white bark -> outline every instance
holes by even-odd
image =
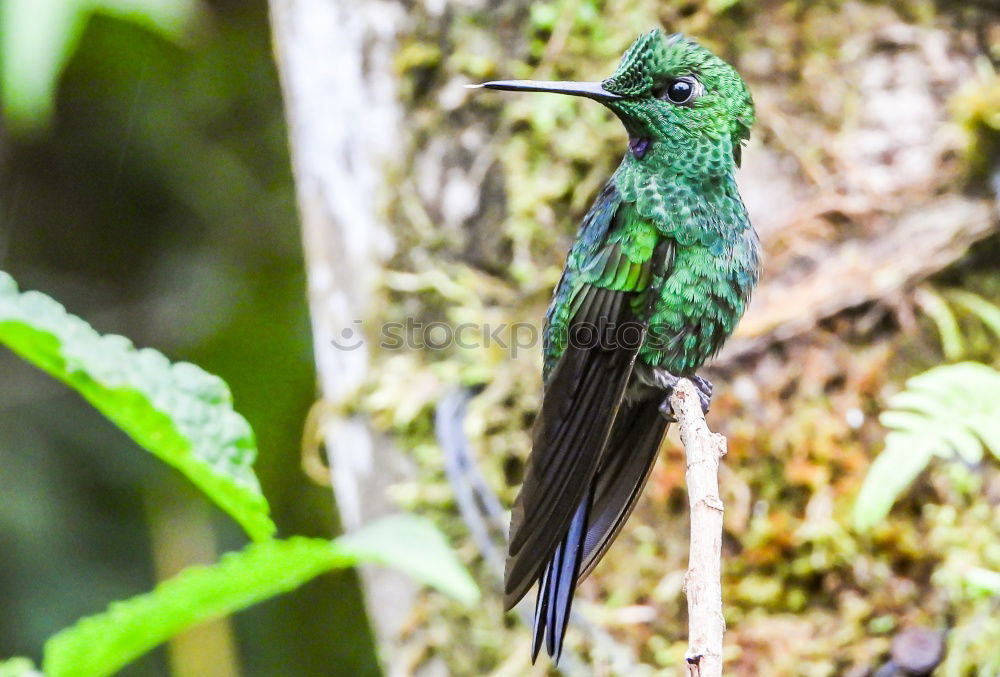
[[[713,433],[708,429],[695,388],[688,380],[680,380],[671,397],[671,405],[679,423],[680,433],[686,456],[686,478],[691,516],[689,566],[685,579],[685,590],[688,603],[689,627],[689,645],[686,657],[688,673],[691,677],[720,677],[722,673],[722,654],[725,623],[722,611],[721,584],[721,548],[724,507],[719,493],[718,472],[721,458],[726,452],[726,440],[722,435]]]
[[[409,473],[405,459],[387,440],[376,435],[363,417],[344,415],[369,375],[369,352],[361,337],[372,316],[382,267],[394,248],[390,230],[380,218],[377,201],[384,182],[384,169],[400,143],[400,113],[392,67],[396,36],[404,11],[399,3],[383,0],[358,3],[345,0],[270,0],[275,54],[283,87],[293,167],[303,232],[316,362],[325,415],[321,423],[341,525],[349,532],[392,510],[384,489]],[[400,624],[406,620],[416,588],[403,576],[385,569],[362,570],[366,601],[381,651],[390,673]]]

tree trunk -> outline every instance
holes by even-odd
[[[298,203],[302,221],[315,354],[324,415],[320,425],[331,469],[331,479],[343,528],[349,532],[392,510],[383,490],[409,472],[404,457],[388,440],[376,434],[364,417],[342,414],[364,382],[369,371],[369,350],[363,339],[366,322],[373,317],[373,301],[382,269],[393,248],[392,234],[377,214],[377,192],[384,179],[382,169],[399,136],[399,108],[391,62],[402,7],[394,2],[357,3],[325,0],[271,0],[271,16],[275,52],[284,93]],[[362,570],[365,599],[382,657],[390,674],[399,623],[407,617],[416,587],[400,574],[379,567]]]

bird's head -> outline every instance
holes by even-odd
[[[748,138],[754,118],[753,104],[747,87],[735,69],[700,45],[678,34],[668,36],[657,29],[640,36],[626,52],[612,76],[600,82],[492,81],[479,86],[498,90],[549,92],[587,97],[599,101],[615,113],[629,133],[629,150],[640,161],[648,155],[697,172],[713,174],[728,171],[739,162],[741,143]]]

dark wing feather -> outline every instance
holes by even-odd
[[[565,533],[596,472],[619,405],[629,380],[636,352],[570,344],[547,382],[542,407],[533,429],[533,450],[526,469],[525,480],[512,512],[509,550],[505,575],[505,607],[512,608],[533,584]],[[597,315],[576,315],[573,326],[591,320],[600,331],[612,311],[630,313],[630,307],[620,299],[625,293],[592,287],[587,293],[597,297],[586,305]]]
[[[660,445],[668,427],[667,421],[659,412],[660,400],[648,399],[638,402],[630,402],[620,411],[594,484],[594,494],[583,551],[579,580],[586,578],[603,556],[620,531],[640,496],[655,462]]]
[[[669,424],[659,411],[661,402],[655,395],[647,398],[627,402],[617,416],[604,454],[594,482],[591,512],[583,548],[582,559],[578,581],[586,578],[603,556],[617,536],[633,509],[644,488],[656,459],[659,448]],[[675,253],[672,241],[664,241],[657,247],[653,268],[657,274],[652,286],[644,289],[644,317],[649,317],[652,306],[660,292],[660,288],[670,271]]]
[[[567,529],[549,559],[543,563],[539,579],[539,592],[533,629],[532,658],[533,662],[544,640],[548,654],[558,663],[577,585],[597,563],[619,532],[633,509],[647,479],[666,428],[666,422],[659,413],[659,401],[640,389],[630,391],[629,399],[618,399],[610,435],[600,453],[598,468],[577,508]],[[640,267],[622,265],[626,258],[606,247],[595,268],[596,276],[588,275],[591,284],[597,286],[604,284],[629,290],[629,305],[631,309],[639,308],[643,318],[650,317],[651,306],[671,265],[673,248],[669,241],[661,241],[647,265]],[[633,348],[641,344],[646,332],[646,326],[640,322],[641,334]],[[615,347],[618,353],[633,353],[619,345]],[[578,307],[587,308],[584,301]]]
[[[527,465],[523,485],[512,512],[509,547],[505,575],[505,606],[509,609],[521,599],[556,553],[582,503],[587,502],[631,374],[641,341],[625,346],[615,344],[609,331],[631,322],[641,327],[635,308],[644,309],[645,293],[656,270],[661,280],[666,249],[658,246],[656,254],[647,261],[633,262],[623,253],[617,234],[623,220],[605,203],[611,200],[617,210],[617,193],[605,191],[585,221],[579,241],[570,256],[547,319],[546,350],[551,350],[560,340],[552,335],[562,329],[565,348],[554,362],[549,360],[543,403],[533,430],[533,449]],[[612,223],[603,223],[595,213]],[[575,587],[576,569],[571,581]]]

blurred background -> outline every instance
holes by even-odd
[[[231,386],[237,409],[253,424],[260,450],[256,468],[282,536],[336,534],[329,490],[311,483],[300,470],[299,445],[305,415],[316,396],[302,254],[279,86],[272,57],[266,2],[11,3],[3,0],[4,124],[0,145],[0,265],[26,289],[45,291],[104,333],[116,333],[222,376]],[[109,602],[143,592],[190,563],[216,561],[218,553],[242,547],[246,537],[178,474],[138,447],[70,390],[2,350],[0,370],[0,655],[39,655],[44,638],[83,615],[102,611]],[[295,593],[255,607],[226,624],[185,637],[171,673],[166,652],[159,650],[123,672],[134,675],[329,675],[334,664],[346,674],[375,674],[374,651],[353,575],[324,576]],[[45,70],[62,58],[65,64],[45,90]]]
[[[377,211],[395,245],[381,268],[372,321],[540,322],[578,221],[624,151],[625,135],[611,115],[592,102],[544,96],[469,93],[462,85],[492,78],[601,79],[637,34],[657,25],[693,36],[738,67],[754,93],[759,121],[738,178],[766,253],[764,280],[736,337],[706,374],[717,386],[709,424],[730,439],[722,480],[726,512],[724,583],[730,675],[869,675],[889,661],[891,641],[908,628],[924,628],[947,639],[942,675],[1000,675],[1000,584],[1000,476],[997,456],[936,458],[921,466],[887,517],[866,529],[856,524],[855,505],[872,461],[887,445],[880,415],[909,378],[940,365],[969,360],[1000,367],[1000,249],[996,200],[1000,162],[1000,8],[993,0],[888,2],[773,0],[566,0],[542,1],[425,0],[358,3],[366,15],[385,13],[392,59],[364,66],[391,81],[398,122],[393,154],[380,169]],[[224,377],[260,441],[258,472],[282,535],[338,533],[329,490],[305,477],[298,456],[305,417],[317,394],[300,229],[266,3],[246,0],[0,0],[0,265],[26,289],[41,289],[105,333],[119,333]],[[71,392],[3,351],[0,367],[0,655],[39,655],[44,638],[79,618],[244,542],[240,534],[173,472],[146,455]],[[428,592],[400,611],[402,674],[546,674],[547,666],[529,667],[528,631],[513,615],[502,615],[495,568],[458,511],[432,425],[436,406],[458,386],[483,388],[468,408],[464,430],[487,485],[509,507],[519,484],[540,389],[539,347],[519,352],[450,348],[372,352],[368,378],[351,406],[391,439],[409,471],[388,493],[398,507],[432,516],[445,530],[484,588],[484,602],[471,612]],[[686,609],[681,587],[688,553],[682,453],[672,432],[634,517],[580,595],[565,666],[575,674],[676,674],[686,645]],[[185,636],[124,671],[132,675],[361,675],[379,672],[356,577],[339,574]],[[982,411],[996,411],[996,398],[983,392]]]

